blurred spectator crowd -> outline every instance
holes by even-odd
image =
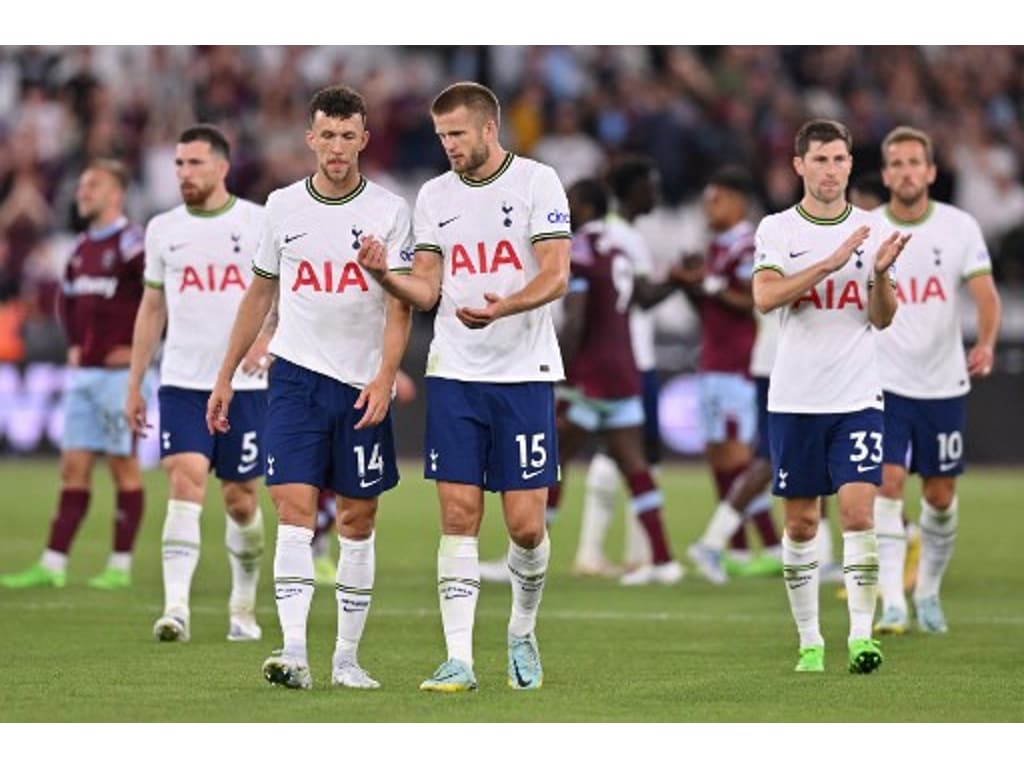
[[[673,229],[672,222],[693,219],[694,203],[708,175],[723,163],[741,163],[756,175],[763,210],[777,211],[797,201],[801,187],[790,166],[795,129],[811,115],[846,121],[855,137],[855,177],[879,171],[879,142],[890,127],[906,123],[928,130],[935,139],[940,174],[933,195],[967,209],[978,219],[992,251],[1000,284],[1019,291],[1024,287],[1024,192],[1020,171],[1024,156],[1024,47],[588,47],[584,46],[372,47],[25,47],[0,48],[0,361],[62,360],[64,342],[54,320],[54,300],[76,228],[73,201],[78,174],[89,157],[112,156],[124,160],[134,172],[127,210],[137,222],[180,203],[172,162],[178,132],[196,121],[215,122],[234,145],[230,189],[261,204],[269,192],[312,171],[303,137],[309,96],[324,84],[343,82],[358,88],[368,100],[372,138],[363,156],[363,172],[413,199],[421,181],[447,167],[429,120],[428,105],[438,90],[454,80],[473,79],[489,84],[502,99],[504,140],[507,147],[555,166],[565,184],[602,172],[618,154],[640,152],[652,157],[662,179],[660,250],[671,254],[702,247],[698,226]]]

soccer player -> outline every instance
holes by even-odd
[[[781,308],[779,345],[769,387],[770,438],[775,494],[784,498],[785,530],[783,542],[784,580],[800,643],[797,672],[819,672],[824,670],[824,644],[819,625],[819,574],[815,537],[820,518],[818,497],[837,492],[843,541],[843,563],[849,615],[848,668],[853,673],[870,673],[882,663],[881,649],[871,635],[877,590],[878,552],[872,514],[875,495],[882,473],[882,389],[875,361],[875,330],[887,327],[897,309],[896,297],[888,272],[909,238],[894,232],[882,241],[880,221],[872,214],[853,207],[844,197],[851,168],[851,138],[845,126],[834,121],[817,119],[805,123],[796,134],[794,168],[803,181],[804,194],[797,206],[762,219],[757,231],[753,292],[756,306],[762,313]]]
[[[631,233],[623,220],[608,217],[608,194],[598,182],[588,179],[573,184],[568,195],[573,232],[571,274],[560,338],[568,390],[568,407],[558,423],[558,443],[561,463],[564,469],[593,433],[601,434],[609,453],[626,482],[631,496],[631,510],[649,539],[653,562],[623,575],[620,583],[627,586],[651,583],[676,584],[685,576],[683,566],[672,559],[662,517],[663,498],[651,473],[644,451],[642,380],[633,355],[629,320],[633,286],[633,263],[626,254]],[[547,518],[552,519],[560,501],[563,479],[549,490]]]
[[[129,176],[124,166],[116,160],[98,159],[90,162],[79,178],[76,199],[77,210],[89,229],[79,236],[65,270],[60,315],[69,344],[68,355],[69,376],[64,401],[65,424],[61,457],[61,492],[46,548],[40,562],[20,572],[2,577],[0,583],[11,588],[65,585],[68,552],[89,507],[93,465],[98,456],[105,455],[116,489],[113,549],[106,569],[88,582],[89,586],[102,589],[130,587],[132,553],[144,506],[141,476],[132,435],[123,413],[131,346],[130,327],[143,293],[143,231],[125,218],[122,207]]]
[[[380,494],[398,484],[398,474],[389,408],[400,363],[410,331],[411,308],[387,295],[358,265],[357,254],[372,246],[391,271],[408,272],[412,254],[409,207],[401,198],[361,175],[358,158],[370,139],[365,102],[357,92],[340,85],[319,90],[310,101],[306,143],[317,159],[314,174],[272,193],[267,201],[265,229],[252,267],[254,277],[239,310],[205,416],[211,433],[231,435],[239,428],[233,422],[232,373],[255,338],[275,296],[279,295],[279,326],[269,349],[274,356],[265,433],[266,482],[279,517],[274,565],[275,597],[285,645],[264,661],[262,672],[269,683],[303,690],[313,686],[307,651],[307,621],[314,589],[314,564],[311,544],[317,520],[317,502],[321,487],[335,491],[340,554],[336,569],[337,630],[331,684],[364,690],[380,686],[358,663],[358,648],[370,607],[375,574],[375,522]]]
[[[702,317],[702,340],[699,373],[701,407],[707,455],[717,489],[719,504],[700,541],[688,548],[691,559],[711,582],[721,584],[728,579],[721,559],[727,542],[742,526],[744,513],[756,524],[766,546],[762,555],[743,565],[745,574],[778,573],[781,569],[781,548],[771,515],[772,503],[765,487],[740,508],[734,508],[730,501],[731,489],[753,461],[751,446],[757,430],[756,388],[748,375],[757,329],[750,286],[754,253],[754,226],[746,219],[754,182],[743,168],[726,166],[712,175],[704,189],[703,204],[706,221],[715,234],[706,259],[700,266],[677,268],[675,272],[686,280]]]
[[[183,204],[150,220],[146,230],[145,289],[135,322],[125,412],[132,429],[139,434],[147,432],[146,405],[140,385],[167,325],[158,392],[162,463],[169,480],[169,497],[162,538],[164,611],[153,627],[153,635],[160,641],[188,641],[190,637],[190,587],[200,552],[200,518],[211,468],[219,479],[227,517],[225,540],[232,572],[228,640],[236,641],[259,640],[262,632],[255,618],[255,604],[264,537],[262,517],[257,498],[257,480],[262,473],[260,446],[266,407],[266,336],[254,345],[235,378],[235,388],[245,392],[233,402],[233,433],[212,438],[205,425],[206,404],[227,344],[231,320],[245,290],[247,267],[255,252],[263,220],[263,208],[229,193],[224,183],[229,169],[230,144],[215,126],[200,124],[183,131],[176,146],[175,163]]]
[[[544,678],[534,629],[551,549],[544,522],[548,488],[556,482],[558,464],[553,383],[563,378],[562,362],[548,304],[566,292],[569,270],[570,217],[565,193],[553,169],[503,149],[499,142],[500,106],[493,92],[478,83],[462,82],[449,86],[436,97],[431,108],[434,126],[452,170],[427,182],[420,191],[414,213],[416,252],[411,275],[390,274],[381,247],[360,254],[360,261],[389,292],[424,312],[439,304],[427,366],[426,478],[437,480],[442,532],[438,553],[438,591],[448,657],[421,686],[422,691],[456,692],[476,689],[472,637],[480,582],[478,544],[485,490],[500,492],[509,537],[508,566],[511,573],[512,608],[508,631],[508,684],[515,689],[537,689]]]
[[[1001,314],[999,297],[992,277],[989,255],[977,222],[967,212],[930,199],[929,188],[937,175],[931,139],[923,131],[903,126],[892,130],[882,142],[883,178],[891,196],[883,212],[892,226],[914,236],[896,271],[896,295],[901,306],[892,325],[879,336],[877,344],[885,399],[882,487],[873,505],[879,549],[883,614],[876,631],[900,635],[908,629],[907,605],[902,582],[907,545],[903,517],[903,492],[908,469],[921,475],[921,550],[917,581],[913,594],[918,626],[928,634],[948,631],[939,599],[940,584],[953,550],[958,523],[956,479],[964,470],[964,437],[966,401],[970,378],[990,375]],[[977,311],[977,340],[965,358],[959,319],[959,287],[966,284]]]
[[[680,288],[680,284],[674,281],[654,282],[651,275],[653,260],[646,242],[634,224],[634,220],[653,211],[658,197],[659,177],[650,159],[642,156],[628,156],[619,160],[609,171],[608,182],[616,202],[616,212],[609,215],[616,221],[618,246],[633,267],[632,301],[629,316],[633,355],[641,374],[644,417],[643,434],[647,463],[654,472],[660,461],[661,443],[658,421],[658,376],[656,368],[654,337],[654,320],[649,310]],[[614,575],[618,570],[608,562],[603,553],[604,541],[615,507],[620,483],[617,463],[600,450],[593,458],[587,472],[579,542],[574,564],[574,572],[579,575]],[[654,573],[649,567],[652,556],[648,537],[637,516],[627,512],[624,564],[626,571],[639,571],[630,581],[637,584],[644,583]]]

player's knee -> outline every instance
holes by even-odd
[[[955,496],[955,485],[951,478],[940,478],[933,479],[925,483],[922,494],[926,502],[932,507],[939,510],[945,510],[952,504]],[[940,480],[943,482],[935,482],[935,480]]]
[[[243,525],[251,521],[254,516],[257,505],[257,497],[256,488],[246,483],[229,483],[224,485],[222,491],[226,512],[235,522]]]
[[[375,499],[372,504],[361,501],[353,505],[347,504],[337,511],[337,526],[339,535],[346,539],[361,540],[367,539],[373,533],[375,526],[376,506]]]
[[[90,483],[90,474],[88,466],[78,461],[65,459],[61,463],[61,483],[64,488],[80,488],[85,489],[89,487]]]

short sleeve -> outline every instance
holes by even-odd
[[[163,258],[163,249],[155,222],[151,221],[146,228],[144,242],[144,282],[147,287],[158,289],[163,289],[165,277],[165,266]]]
[[[392,227],[387,236],[385,244],[387,253],[389,272],[406,273],[411,271],[414,253],[414,246],[411,227],[411,217],[408,204],[403,200],[399,200]]]
[[[413,228],[414,250],[426,250],[441,255],[442,251],[436,231],[437,222],[429,209],[429,200],[428,187],[426,184],[418,193],[413,215]]]
[[[530,236],[531,244],[547,240],[571,238],[569,209],[565,191],[555,171],[549,166],[539,165],[533,180],[531,201]]]
[[[748,241],[743,243],[738,247],[736,257],[732,266],[731,275],[734,279],[744,282],[750,282],[752,279],[754,268],[755,248],[753,243]]]
[[[252,268],[255,274],[268,279],[278,279],[280,271],[280,250],[278,241],[272,225],[271,216],[273,195],[270,196],[261,218],[259,241],[253,261]]]
[[[756,231],[753,260],[752,275],[763,270],[771,270],[783,275],[786,274],[783,258],[784,245],[775,225],[771,218],[765,218],[760,223]]]
[[[978,223],[973,217],[968,216],[965,222],[965,241],[961,276],[965,282],[977,276],[988,274],[992,272],[991,258]]]

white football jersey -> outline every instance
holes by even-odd
[[[413,256],[408,205],[399,196],[362,177],[355,190],[343,198],[327,198],[317,192],[310,177],[272,193],[268,198],[265,231],[252,269],[257,275],[279,280],[279,324],[269,349],[274,355],[357,388],[362,388],[379,372],[385,316],[386,294],[376,281],[358,265],[357,256],[361,238],[372,235],[385,244],[390,270],[409,272]]]
[[[486,180],[474,181],[450,171],[425,183],[419,194],[414,212],[415,249],[438,254],[442,261],[441,295],[427,366],[427,375],[466,381],[489,382],[559,381],[565,377],[549,304],[499,319],[482,329],[468,329],[455,315],[460,307],[479,308],[486,306],[485,293],[507,296],[519,291],[539,273],[532,245],[545,240],[571,238],[567,199],[557,175],[549,166],[509,153],[499,170]]]
[[[803,413],[847,413],[869,408],[883,408],[882,393],[876,363],[874,329],[868,320],[868,289],[874,273],[874,259],[881,242],[893,230],[877,215],[850,206],[836,219],[819,219],[811,216],[799,205],[762,219],[756,234],[755,272],[772,268],[784,276],[794,274],[831,255],[852,232],[864,224],[872,227],[869,237],[847,263],[789,305],[779,308],[779,338],[776,361],[771,371],[768,408],[772,412]]]
[[[891,226],[912,237],[896,262],[894,272],[899,308],[892,324],[878,335],[877,344],[880,373],[884,389],[906,397],[923,398],[948,398],[966,394],[970,388],[960,322],[958,301],[960,284],[976,276],[991,273],[991,260],[979,226],[972,216],[950,205],[932,202],[925,216],[914,222],[903,222],[892,217],[886,206],[882,210]]]
[[[762,378],[769,377],[773,368],[777,352],[780,322],[780,310],[774,310],[766,314],[755,310],[755,318],[757,322],[757,333],[751,355],[750,374],[755,377]]]
[[[201,212],[181,205],[150,220],[145,233],[145,279],[147,286],[164,290],[167,307],[167,329],[160,374],[161,385],[211,391],[223,360],[238,308],[250,280],[249,264],[257,250],[264,219],[264,207],[232,195],[227,204],[217,211]],[[267,388],[265,378],[243,374],[239,366],[233,377],[232,386],[237,390],[255,390]]]
[[[635,276],[650,279],[653,268],[653,258],[645,240],[637,228],[625,219],[613,214],[608,217],[608,229],[610,234],[632,263]],[[630,311],[630,331],[634,357],[639,371],[646,371],[654,369],[656,365],[655,346],[655,327],[653,311],[634,306]]]

